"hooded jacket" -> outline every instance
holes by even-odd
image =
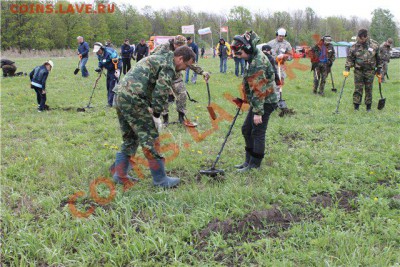
[[[252,48],[252,53],[247,60],[242,85],[243,92],[248,102],[253,109],[254,114],[259,115],[264,115],[264,104],[267,103],[271,104],[279,102],[273,86],[274,84],[275,74],[272,66],[268,59],[261,50],[256,47],[256,46],[260,39],[257,34],[252,31],[248,33],[250,37],[249,41]]]

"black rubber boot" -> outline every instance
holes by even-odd
[[[165,114],[164,116],[163,114],[163,123],[166,125],[168,125],[169,121],[169,114]]]
[[[243,168],[237,171],[243,173],[248,171],[252,169],[259,169],[264,156],[265,155],[261,155],[253,153],[253,154],[250,158],[249,165]]]
[[[359,109],[360,104],[358,104],[354,103],[354,110],[358,111]]]
[[[181,112],[178,112],[179,116],[179,123],[183,124],[185,120],[185,114]]]
[[[367,112],[371,112],[372,111],[371,108],[371,104],[367,104],[366,106],[366,110]]]
[[[244,168],[248,166],[250,159],[250,155],[251,157],[250,153],[252,152],[252,149],[250,148],[245,147],[245,152],[246,150],[245,157],[245,162],[241,164],[233,166],[236,167],[234,168],[240,169]]]

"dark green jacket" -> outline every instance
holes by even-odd
[[[246,66],[242,86],[243,90],[248,102],[253,109],[253,112],[258,115],[264,115],[264,103],[277,103],[278,99],[273,87],[275,75],[273,68],[267,57],[256,46],[260,39],[255,32],[250,32],[250,40],[253,51],[249,58],[246,62]]]

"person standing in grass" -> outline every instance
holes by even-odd
[[[131,68],[131,57],[133,56],[134,50],[129,43],[129,39],[125,39],[124,43],[121,47],[121,54],[123,65],[123,74],[125,75]]]
[[[287,36],[287,31],[283,28],[279,28],[276,32],[276,38],[272,40],[267,43],[271,48],[271,55],[275,58],[276,62],[278,62],[277,66],[277,70],[280,75],[280,79],[282,87],[284,85],[284,81],[286,77],[286,69],[285,62],[288,61],[292,60],[293,55],[292,51],[292,47],[290,43],[286,40],[285,39]],[[279,98],[279,87],[275,87],[276,93]]]
[[[245,159],[244,163],[235,166],[239,172],[246,172],[252,169],[259,169],[264,156],[266,132],[270,115],[277,107],[278,98],[274,91],[274,85],[275,75],[271,64],[268,59],[256,46],[260,39],[255,32],[251,31],[241,35],[235,35],[231,48],[236,56],[245,60],[246,64],[242,85],[243,93],[245,97],[245,102],[249,102],[250,109],[242,127],[242,133],[245,140]]]
[[[160,117],[164,107],[168,100],[168,96],[173,86],[173,81],[179,71],[185,70],[189,66],[195,62],[195,53],[187,46],[178,47],[178,48],[173,52],[169,52],[158,55],[152,55],[141,60],[128,72],[114,90],[116,95],[115,101],[115,105],[122,135],[123,143],[121,147],[121,151],[117,152],[115,162],[110,168],[112,174],[115,182],[122,183],[127,180],[135,179],[127,175],[132,166],[129,161],[130,157],[135,156],[139,145],[141,145],[145,156],[148,161],[153,180],[153,185],[161,187],[168,188],[176,186],[181,179],[167,176],[165,170],[165,160],[159,151],[160,143],[158,129],[162,125]]]
[[[172,103],[174,102],[174,98],[176,95],[176,107],[178,114],[179,122],[184,123],[186,112],[187,91],[185,85],[183,81],[182,72],[178,72],[176,77],[174,79],[173,84],[172,91],[169,96],[169,102]],[[186,44],[187,40],[183,35],[177,35],[166,43],[160,45],[155,48],[151,54],[154,55],[160,55],[173,51],[177,48],[182,46]],[[196,64],[193,64],[188,67],[195,73],[203,76],[206,82],[210,78],[209,73],[204,71],[201,67]],[[162,113],[164,123],[166,126],[169,122],[169,105],[167,102]]]
[[[97,54],[98,60],[98,68],[94,69],[98,73],[102,72],[103,68],[107,69],[107,78],[106,83],[108,104],[111,108],[112,106],[114,94],[113,90],[120,76],[121,71],[122,67],[121,61],[118,57],[118,53],[111,47],[105,47],[99,42],[94,43],[94,48],[93,52]]]
[[[77,38],[79,46],[78,49],[78,55],[80,58],[80,68],[82,72],[82,77],[88,77],[89,75],[89,73],[86,67],[87,61],[88,61],[89,51],[89,46],[87,42],[85,42],[82,36],[78,36]]]
[[[223,38],[221,38],[216,48],[217,53],[220,58],[220,73],[226,73],[227,69],[227,60],[231,53],[231,49],[229,45],[230,44],[227,44]]]
[[[357,38],[357,42],[350,48],[345,65],[345,69],[343,72],[343,77],[348,77],[351,66],[354,67],[354,81],[355,89],[353,95],[354,110],[358,111],[362,100],[363,91],[365,86],[365,103],[367,112],[371,112],[372,98],[372,92],[374,77],[374,75],[381,76],[381,62],[379,50],[379,44],[368,36],[368,31],[365,29],[360,29]]]
[[[332,39],[331,36],[323,36],[316,45],[312,48],[311,53],[311,59],[312,65],[311,69],[314,73],[313,93],[316,94],[318,93],[320,96],[324,96],[324,90],[327,76],[331,70],[332,65],[335,59],[335,51],[331,43]],[[317,91],[319,86],[319,92]]]
[[[54,65],[52,61],[48,59],[43,65],[35,67],[29,75],[31,83],[31,88],[35,90],[37,97],[38,108],[38,112],[41,112],[47,109],[45,104],[47,99],[46,94],[47,96],[46,87],[46,82],[49,74],[52,69],[53,69]]]
[[[380,55],[382,62],[382,76],[381,81],[384,82],[387,75],[388,69],[388,64],[390,61],[390,55],[391,47],[393,43],[393,39],[392,38],[388,38],[387,41],[386,41],[380,45]]]

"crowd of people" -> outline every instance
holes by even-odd
[[[138,180],[128,175],[133,166],[130,160],[137,152],[138,146],[142,147],[144,154],[148,161],[154,185],[168,188],[176,186],[179,182],[179,178],[166,176],[164,159],[159,150],[159,130],[169,123],[169,104],[175,101],[180,123],[184,123],[186,116],[186,103],[188,94],[186,88],[192,71],[191,83],[196,84],[197,75],[202,75],[207,83],[211,75],[198,66],[199,48],[190,36],[177,35],[166,43],[160,45],[151,50],[143,38],[136,46],[130,44],[127,38],[122,45],[118,54],[109,40],[105,45],[99,42],[94,43],[93,50],[97,57],[98,67],[94,70],[101,75],[106,70],[107,101],[109,106],[115,106],[122,134],[123,143],[110,170],[116,183]],[[286,76],[286,62],[293,59],[292,45],[286,40],[287,32],[283,27],[276,31],[276,37],[258,49],[259,37],[255,32],[251,31],[235,36],[231,45],[222,38],[213,50],[213,57],[220,57],[220,73],[225,74],[227,70],[227,59],[233,57],[235,64],[235,75],[242,78],[244,101],[251,106],[242,127],[242,134],[245,142],[243,163],[235,166],[240,173],[255,169],[259,169],[265,153],[265,141],[269,117],[278,106],[279,92],[284,84]],[[366,110],[371,112],[372,90],[375,75],[383,80],[387,72],[387,65],[390,60],[390,48],[394,41],[389,38],[381,46],[369,37],[366,29],[359,29],[357,36],[357,41],[349,50],[343,73],[344,78],[348,78],[350,69],[354,67],[354,88],[353,101],[355,111],[359,110],[364,90]],[[314,78],[312,92],[323,97],[326,79],[332,68],[335,58],[331,36],[325,35],[308,51]],[[35,90],[39,112],[46,110],[46,81],[54,66],[53,61],[49,60],[34,68],[30,74],[31,88]],[[83,37],[79,35],[77,53],[80,60],[79,67],[84,78],[90,77],[86,67],[90,50]],[[1,62],[4,77],[17,76],[15,62],[4,58]],[[132,67],[131,63],[132,59],[138,62]],[[204,47],[199,51],[204,57]],[[253,83],[254,78],[261,82]]]

